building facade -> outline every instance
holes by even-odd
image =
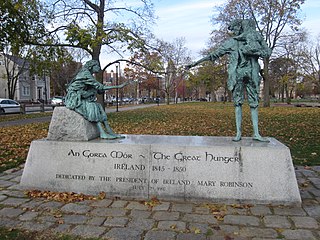
[[[0,52],[0,98],[9,98],[8,79],[8,73],[10,78],[16,81],[15,88],[14,100],[21,102],[47,102],[50,98],[50,78],[45,73],[41,76],[34,74],[30,73],[30,63],[25,60],[12,56]]]

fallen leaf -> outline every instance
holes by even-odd
[[[200,234],[201,232],[201,230],[197,228],[194,230],[195,235],[196,234]]]
[[[150,208],[154,208],[152,207],[156,206],[160,204],[160,202],[157,198],[157,197],[154,196],[154,198],[153,196],[150,200],[146,201],[140,201],[141,204],[145,204],[144,205],[149,207]]]
[[[88,200],[92,200],[96,199],[95,197],[91,195],[79,194],[72,192],[60,192],[44,191],[36,190],[33,190],[25,192],[26,195],[33,198],[44,198],[48,200],[52,200],[62,202],[68,203],[73,202],[78,202]]]
[[[176,224],[174,224],[170,226],[170,229],[176,229]]]
[[[98,196],[99,199],[102,200],[106,198],[106,193],[104,192],[100,192]]]

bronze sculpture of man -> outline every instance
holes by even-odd
[[[70,109],[75,111],[84,117],[88,121],[96,123],[100,134],[100,138],[106,139],[110,139],[123,138],[123,136],[114,133],[107,121],[107,116],[105,112],[104,108],[101,104],[96,101],[96,95],[104,93],[104,91],[112,89],[124,87],[127,83],[117,86],[107,86],[97,81],[93,75],[94,73],[98,73],[101,70],[99,62],[95,60],[91,60],[86,63],[69,84],[67,90],[67,94],[65,98],[65,103],[66,107]]]
[[[228,88],[232,93],[235,108],[236,124],[236,135],[233,141],[240,141],[242,133],[242,107],[244,99],[244,88],[246,91],[250,108],[253,127],[253,139],[258,141],[269,142],[259,134],[258,123],[258,112],[259,94],[261,77],[260,74],[260,66],[257,59],[271,56],[271,49],[268,47],[261,34],[255,30],[255,24],[252,19],[234,20],[234,21],[229,25],[228,29],[233,32],[235,36],[230,38],[224,42],[215,50],[203,58],[192,64],[187,66],[187,68],[193,67],[205,61],[211,61],[213,62],[218,58],[226,54],[229,55],[228,76]]]

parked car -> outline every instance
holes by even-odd
[[[122,101],[126,103],[129,103],[133,101],[133,98],[128,97],[124,97],[123,99],[122,97]]]
[[[0,114],[11,113],[20,113],[20,104],[17,102],[13,100],[9,99],[4,99],[0,98]]]
[[[56,96],[52,98],[51,101],[51,105],[55,106],[64,105],[64,97],[60,96]]]

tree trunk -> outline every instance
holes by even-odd
[[[15,94],[17,89],[17,81],[18,79],[14,77],[11,77],[11,80],[8,79],[8,85],[7,83],[8,89],[8,93],[9,99],[13,99],[15,98]]]
[[[285,103],[284,102],[284,100],[285,96],[284,98],[285,89],[285,85],[286,84],[282,83],[281,92],[281,102]]]
[[[289,104],[291,104],[291,97],[289,93],[288,84],[285,84],[286,99],[286,103]]]
[[[95,60],[99,62],[100,65],[100,57],[102,45],[102,41],[100,40],[103,32],[104,14],[105,3],[104,1],[100,1],[100,6],[99,4],[98,9],[93,9],[96,11],[98,18],[97,17],[96,28],[95,39],[97,42],[95,46],[92,50],[93,50],[91,56],[92,54],[92,60]],[[100,72],[96,74],[96,80],[103,84],[103,71],[101,70]],[[104,108],[104,94],[102,94],[97,96],[97,102],[99,102]]]
[[[166,104],[169,105],[170,103],[170,93],[168,90],[166,93]]]
[[[269,71],[269,66],[270,58],[265,58],[263,62],[264,62],[263,77],[263,98],[264,102],[263,103],[263,107],[270,107],[270,86]]]

